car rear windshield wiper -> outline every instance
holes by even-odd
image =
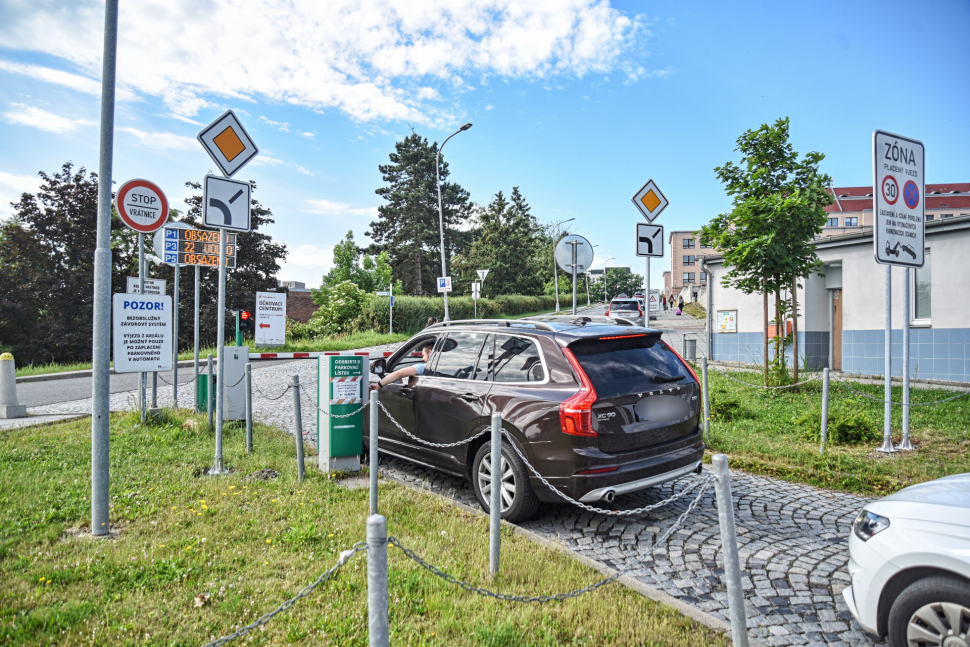
[[[687,376],[683,375],[667,376],[662,376],[656,375],[651,378],[653,382],[661,383],[665,383],[677,381],[684,379]]]

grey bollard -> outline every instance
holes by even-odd
[[[213,360],[212,354],[208,354],[207,357],[207,411],[209,428],[214,429],[213,415],[214,405]]]
[[[378,444],[379,406],[378,404],[379,392],[375,390],[370,392],[369,451],[369,466],[370,504],[370,514],[375,516],[378,512],[378,473],[379,457]]]
[[[9,419],[27,417],[26,405],[19,405],[16,388],[16,380],[15,363],[13,355],[9,353],[2,353],[0,357],[0,419]]]
[[[302,482],[305,478],[304,450],[303,441],[303,432],[299,380],[299,375],[292,375],[292,382],[294,402],[295,432],[296,447],[298,471],[298,480]]]
[[[158,406],[157,401],[157,396],[158,376],[157,372],[152,372],[151,399],[151,408],[156,410]]]
[[[252,383],[251,364],[247,362],[245,366],[245,394],[246,440],[246,453],[251,453],[253,448],[253,437],[252,433],[253,423],[252,396]]]
[[[704,418],[703,431],[705,439],[709,440],[711,415],[709,391],[708,368],[708,362],[707,357],[703,357],[701,361],[703,389],[703,416]]]
[[[491,453],[490,457],[491,465],[490,500],[490,573],[493,577],[498,574],[500,563],[500,540],[501,517],[502,463],[501,442],[502,417],[500,413],[494,413],[491,420]]]
[[[366,540],[367,546],[368,613],[369,617],[369,647],[389,647],[388,592],[387,530],[385,517],[378,515],[371,515],[367,520]]]
[[[829,368],[823,368],[823,386],[822,401],[820,447],[820,454],[824,455],[825,448],[827,441],[828,411],[829,407],[830,372]]]
[[[747,647],[748,643],[744,598],[741,582],[740,561],[738,552],[728,459],[724,454],[716,454],[711,458],[715,480],[715,487],[729,609],[729,616],[732,632],[733,646],[738,647]]]

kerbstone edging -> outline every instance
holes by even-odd
[[[627,575],[622,575],[616,581],[650,599],[673,608],[680,613],[712,629],[731,637],[731,624],[689,605],[657,589],[651,587]],[[616,573],[615,569],[573,551],[563,545],[545,538],[530,530],[502,521],[503,526],[511,528],[513,532],[549,549],[565,554],[584,565],[606,576],[610,576]],[[379,471],[382,478],[417,492],[435,497],[472,514],[487,516],[479,506],[471,506],[389,474]],[[749,646],[754,647],[769,647],[760,641],[756,634],[749,631]]]

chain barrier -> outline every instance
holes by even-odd
[[[433,447],[444,448],[459,446],[470,442],[480,437],[486,433],[490,433],[491,429],[487,427],[477,434],[466,439],[452,443],[435,443],[424,440],[410,433],[394,419],[384,406],[378,399],[378,403],[381,409],[400,431],[412,439],[424,445]]]
[[[885,398],[871,395],[858,390],[850,386],[846,381],[835,379],[830,381],[841,385],[859,395],[878,402],[885,403]],[[949,398],[930,402],[909,403],[910,407],[926,406],[944,403],[956,400],[963,397],[970,395],[970,390]],[[889,401],[891,405],[901,406],[905,403],[892,400]]]
[[[622,576],[632,572],[636,568],[630,568],[623,570],[618,570],[608,577],[584,588],[554,595],[532,596],[520,596],[488,590],[458,579],[423,559],[412,550],[406,548],[396,537],[390,536],[388,540],[389,544],[396,546],[410,559],[434,575],[469,592],[509,602],[534,603],[541,604],[552,601],[560,601],[575,597],[590,592],[615,581]],[[666,543],[672,533],[680,527],[684,520],[701,501],[714,478],[709,477],[700,482],[703,484],[699,492],[671,527],[665,531],[645,555],[651,555],[657,548]]]
[[[274,610],[262,616],[252,623],[241,628],[232,633],[208,643],[203,647],[217,647],[245,635],[254,629],[266,623],[276,616],[292,607],[296,602],[310,593],[317,587],[331,578],[339,568],[346,564],[357,552],[366,551],[367,546],[366,542],[358,542],[351,548],[340,553],[339,558],[335,565],[320,575],[315,581],[308,585],[292,598],[284,602]]]
[[[284,390],[278,395],[273,397],[267,396],[259,387],[255,381],[251,383],[258,393],[266,400],[271,401],[275,401],[280,399],[292,388],[292,384],[286,386]]]
[[[678,493],[665,500],[639,508],[628,510],[608,510],[594,507],[570,497],[554,486],[539,473],[527,460],[515,444],[507,431],[503,430],[503,435],[508,437],[508,442],[519,457],[534,475],[547,487],[568,502],[589,512],[614,516],[631,516],[645,513],[664,506],[681,498],[704,483],[705,488],[713,479],[709,476],[696,481]]]
[[[708,364],[708,368],[719,374],[724,376],[729,379],[752,388],[756,388],[770,390],[787,389],[792,388],[813,382],[821,378],[821,374],[817,374],[808,379],[791,385],[769,386],[757,385],[743,381],[734,377],[728,372],[722,371],[718,369],[710,364]]]

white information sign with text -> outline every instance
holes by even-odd
[[[113,294],[113,314],[112,319],[114,372],[119,373],[168,371],[173,369],[172,297],[165,295],[118,294]]]
[[[145,279],[145,295],[165,295],[167,284],[166,280],[160,279]],[[127,281],[126,292],[130,294],[140,294],[139,277],[127,277]]]
[[[256,318],[255,339],[257,347],[264,347],[281,346],[285,344],[286,300],[286,293],[264,292],[256,292]]]
[[[876,130],[873,134],[874,156],[873,178],[874,212],[874,246],[875,258],[878,263],[908,267],[924,267],[924,229],[925,225],[924,176],[924,147],[922,142]]]

